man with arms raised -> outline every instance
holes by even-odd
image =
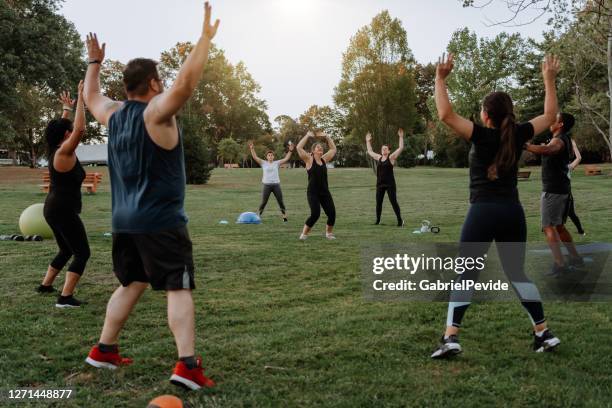
[[[219,19],[211,26],[211,7],[205,3],[205,18],[202,35],[182,66],[171,89],[165,90],[158,74],[155,61],[139,58],[130,61],[124,69],[123,80],[128,99],[124,103],[111,100],[101,94],[99,77],[101,64],[104,58],[105,44],[99,45],[96,34],[87,35],[87,44],[89,62],[85,83],[84,98],[87,106],[98,121],[108,128],[109,168],[112,195],[113,257],[113,269],[121,285],[110,298],[99,343],[92,348],[86,360],[93,367],[115,369],[119,366],[133,363],[131,359],[120,357],[118,347],[118,336],[135,304],[149,284],[156,290],[166,290],[168,307],[168,322],[176,342],[179,360],[170,379],[172,383],[192,389],[214,386],[214,382],[203,374],[201,358],[195,356],[195,323],[192,291],[195,286],[191,243],[186,226],[187,218],[184,211],[185,179],[183,146],[175,115],[192,95],[207,62],[210,45],[219,25]]]

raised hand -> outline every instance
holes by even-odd
[[[366,135],[366,142],[371,142],[372,140],[372,136],[370,132],[369,131]]]
[[[254,149],[254,144],[253,142],[249,142],[248,145],[249,149],[252,150]]]
[[[312,131],[308,131],[306,135],[307,138],[314,138],[315,136],[313,132]]]
[[[209,2],[205,2],[205,15],[202,36],[208,40],[212,40],[216,34],[218,28],[220,23],[219,19],[216,20],[214,25],[211,25],[211,20],[212,8],[209,4]]]
[[[106,44],[104,43],[100,47],[96,33],[89,33],[86,38],[86,43],[89,63],[90,62],[96,61],[100,63],[104,60],[105,54],[105,48]]]
[[[554,55],[547,55],[544,60],[542,64],[542,72],[544,79],[553,80],[555,79],[560,69],[560,61],[558,57]]]
[[[61,102],[64,109],[70,109],[74,106],[75,100],[72,99],[68,91],[64,91],[60,93],[59,97],[59,101]]]
[[[454,65],[453,61],[455,56],[450,52],[446,58],[446,53],[442,53],[444,54],[439,59],[436,68],[436,77],[440,79],[445,80],[448,76],[452,70]]]
[[[82,97],[84,86],[84,81],[82,80],[81,79],[78,85],[78,96],[80,100]]]
[[[399,128],[398,132],[398,136],[401,138],[404,138],[405,134],[405,133],[403,128]]]

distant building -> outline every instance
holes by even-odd
[[[76,154],[79,160],[83,165],[87,164],[108,165],[108,144],[96,144],[94,145],[79,145],[76,150]]]

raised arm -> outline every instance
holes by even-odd
[[[337,149],[333,140],[330,136],[323,132],[321,132],[317,135],[320,137],[324,137],[326,139],[329,149],[322,157],[322,159],[326,162],[331,162],[337,152]]]
[[[263,160],[258,157],[256,152],[255,149],[253,142],[249,142],[249,147],[251,155],[254,161],[256,162],[260,165],[262,164]]]
[[[207,1],[205,4],[205,11],[204,22],[201,36],[181,67],[173,84],[168,91],[162,93],[153,98],[147,107],[144,114],[146,123],[156,125],[167,124],[189,99],[201,78],[205,66],[208,60],[208,56],[211,42],[217,31],[220,22],[217,18],[214,25],[211,25],[211,7]]]
[[[81,140],[81,139],[85,132],[85,111],[83,97],[83,90],[84,84],[81,80],[78,86],[78,96],[74,123],[72,132],[66,141],[64,141],[58,150],[57,154],[66,156],[70,156],[73,154]]]
[[[435,101],[439,119],[452,129],[457,135],[469,141],[473,132],[474,123],[470,121],[454,112],[449,99],[446,83],[446,79],[452,70],[453,66],[453,54],[449,54],[447,59],[443,53],[436,67],[435,92]]]
[[[544,114],[541,115],[531,120],[530,121],[534,129],[534,136],[546,131],[555,121],[558,111],[556,89],[556,77],[560,67],[560,63],[558,58],[548,54],[542,64],[542,74],[544,79],[545,91]]]
[[[372,148],[371,142],[372,138],[371,133],[368,132],[366,135],[366,140],[367,152],[370,157],[376,161],[380,161],[381,155],[374,152]]]
[[[290,159],[292,155],[295,148],[293,144],[290,142],[288,146],[289,149],[287,153],[284,158],[279,161],[279,165],[280,163],[281,165],[288,162]]]
[[[404,148],[404,131],[401,127],[398,131],[399,141],[399,147],[390,155],[390,159],[394,162],[395,162],[402,152]]]
[[[578,166],[581,161],[582,158],[579,150],[574,140],[572,138],[572,145],[575,157],[575,158],[569,165],[570,169],[573,170]]]
[[[69,118],[74,109],[73,109],[75,101],[70,97],[70,93],[67,91],[63,91],[65,92],[60,93],[59,100],[62,104],[62,118],[65,119]]]
[[[121,107],[122,103],[113,100],[103,95],[100,90],[100,70],[105,54],[105,42],[100,47],[96,33],[88,33],[86,41],[88,56],[88,66],[85,79],[85,83],[83,95],[88,108],[97,121],[103,125],[108,126],[109,119],[115,111]]]
[[[525,144],[525,149],[530,152],[535,154],[542,155],[554,155],[560,152],[564,146],[564,144],[562,140],[556,137],[554,137],[548,144],[544,145],[536,145],[528,143]]]
[[[307,164],[309,164],[311,159],[311,155],[307,153],[304,149],[305,146],[308,140],[312,137],[314,137],[314,135],[312,131],[308,131],[306,135],[300,140],[296,148],[296,149],[301,160],[303,161]]]

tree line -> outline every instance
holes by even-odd
[[[364,140],[366,132],[373,132],[375,150],[383,144],[395,145],[398,127],[406,130],[406,147],[398,161],[400,166],[412,166],[420,162],[442,166],[465,167],[467,163],[469,145],[451,134],[438,120],[433,101],[435,64],[417,62],[409,46],[408,36],[400,20],[383,10],[352,37],[343,55],[341,76],[334,90],[333,106],[312,106],[299,116],[280,115],[271,121],[266,112],[268,104],[258,96],[261,88],[242,62],[230,63],[222,49],[213,47],[203,78],[193,96],[178,116],[184,142],[189,183],[206,183],[215,164],[238,163],[245,168],[255,165],[250,158],[248,142],[253,141],[259,155],[271,149],[281,156],[289,143],[295,143],[310,129],[321,129],[331,135],[338,147],[336,166],[369,166]],[[494,90],[506,90],[514,99],[518,119],[528,119],[543,111],[543,85],[539,66],[545,53],[553,52],[561,56],[563,67],[558,80],[560,108],[574,114],[578,121],[573,135],[587,161],[609,160],[611,153],[609,71],[612,59],[610,28],[612,17],[602,18],[605,11],[592,9],[592,0],[556,11],[550,30],[538,41],[513,33],[502,33],[492,38],[481,37],[467,28],[459,28],[452,34],[446,50],[455,54],[455,68],[448,84],[450,97],[461,115],[479,120],[480,105],[484,96]],[[56,97],[60,90],[73,89],[84,74],[86,66],[83,44],[73,24],[59,13],[59,0],[0,0],[0,126],[0,148],[24,155],[33,167],[44,152],[43,131],[48,120],[59,113]],[[169,86],[193,45],[188,42],[181,42],[161,53],[158,68],[163,79]],[[121,78],[123,65],[120,61],[106,60],[103,67],[101,80],[103,91],[114,99],[125,99]],[[106,132],[89,116],[86,142],[103,141]],[[435,153],[434,159],[426,159],[428,150]]]

